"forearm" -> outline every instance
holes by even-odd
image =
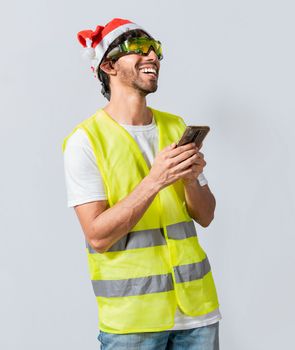
[[[215,199],[208,186],[207,185],[201,186],[198,181],[188,182],[187,184],[184,180],[185,195],[187,208],[190,215],[197,223],[204,227],[208,226],[213,219],[214,218],[214,214],[216,203]]]
[[[134,189],[131,193],[111,207],[106,210],[95,219],[92,226],[92,236],[93,238],[90,243],[100,253],[107,251],[110,247],[129,232],[133,228],[143,215],[150,205],[159,191],[159,187],[146,176]]]

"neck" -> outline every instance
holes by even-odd
[[[146,99],[144,96],[140,96],[137,91],[125,90],[122,89],[119,93],[112,93],[110,102],[102,109],[115,120],[119,123],[133,125],[146,125],[152,123],[152,112],[147,108],[146,103]]]

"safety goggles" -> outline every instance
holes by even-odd
[[[163,57],[162,51],[162,47],[161,42],[151,38],[145,37],[138,37],[136,38],[130,38],[126,40],[117,46],[108,53],[106,57],[107,60],[116,60],[122,56],[129,54],[137,54],[145,56],[149,54],[149,52],[153,49],[157,56],[160,61]]]

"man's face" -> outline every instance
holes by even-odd
[[[127,87],[131,87],[139,91],[142,96],[146,96],[148,94],[156,91],[158,86],[158,79],[160,67],[160,62],[155,52],[152,49],[147,56],[142,56],[138,54],[129,54],[121,57],[116,61],[114,66],[117,70],[117,74],[116,78],[120,84]],[[152,68],[157,72],[150,72],[143,68]]]

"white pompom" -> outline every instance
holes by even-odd
[[[84,58],[87,59],[85,58],[92,60],[90,59],[95,59],[95,52],[94,48],[90,47],[87,47],[83,49],[83,58]]]

